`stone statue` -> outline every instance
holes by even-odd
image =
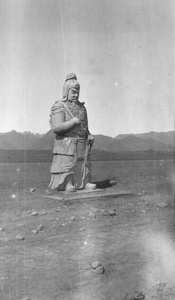
[[[88,124],[87,112],[83,102],[79,102],[79,97],[80,85],[75,74],[73,73],[67,75],[63,88],[63,97],[62,101],[56,101],[51,109],[50,120],[51,128],[55,134],[55,139],[53,149],[53,159],[51,167],[51,178],[49,186],[49,190],[64,190],[68,192],[73,192],[79,189],[87,189],[92,190],[96,188],[95,184],[90,183],[91,179],[91,170],[90,151],[94,141],[94,137],[89,133]]]

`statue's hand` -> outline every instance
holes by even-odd
[[[79,124],[80,124],[80,120],[76,117],[72,118],[72,121],[74,125]]]
[[[94,142],[94,137],[90,134],[89,133],[88,138],[89,144],[92,146]]]

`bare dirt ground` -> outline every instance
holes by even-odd
[[[124,174],[114,187],[105,188],[111,195],[93,194],[93,197],[87,198],[83,195],[77,199],[69,196],[62,200],[44,197],[44,189],[40,183],[32,181],[32,174],[26,186],[14,185],[9,188],[7,184],[7,172],[0,197],[0,300],[8,300],[26,299],[36,300],[88,300],[92,299],[99,300],[137,300],[142,299],[175,300],[175,257],[173,181],[166,178],[164,173],[154,171],[148,176],[135,170],[133,176]],[[94,261],[99,261],[104,267],[104,273],[97,273],[91,266]],[[120,189],[125,190],[128,194],[117,194]],[[31,183],[35,190],[30,192]]]

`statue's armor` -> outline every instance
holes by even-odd
[[[69,110],[70,110],[74,117],[77,117],[81,122],[81,123],[76,125],[71,129],[66,132],[64,136],[69,137],[78,137],[86,139],[88,135],[88,125],[86,108],[84,107],[84,103],[80,103],[80,101],[78,104],[69,102],[66,104]],[[67,122],[67,118],[70,119],[70,117],[65,109],[65,119]]]
[[[52,116],[58,114],[62,114],[62,118],[64,122],[68,121],[72,118],[66,109],[65,105],[66,105],[68,109],[74,117],[80,118],[81,123],[75,125],[70,129],[63,132],[55,132],[55,139],[53,149],[54,154],[64,155],[65,158],[71,156],[69,161],[74,157],[71,163],[63,166],[59,163],[60,172],[66,171],[70,170],[75,163],[76,163],[77,159],[83,158],[85,155],[86,149],[88,146],[88,136],[89,132],[88,127],[88,122],[86,109],[83,103],[77,102],[79,103],[72,103],[68,101],[64,105],[61,101],[57,101],[52,107],[51,112],[50,124],[52,129],[55,127],[52,121]],[[51,168],[51,172],[53,173],[57,172],[58,164],[53,161]]]
[[[62,132],[56,133],[56,139],[58,139],[61,137],[78,137],[86,139],[88,135],[89,131],[88,130],[88,126],[87,113],[84,103],[79,102],[76,104],[77,103],[72,103],[68,101],[66,104],[66,107],[67,105],[69,111],[71,112],[73,116],[78,118],[81,122],[80,124],[76,124],[73,128],[70,129],[65,132]],[[56,101],[51,110],[51,117],[50,122],[51,128],[53,128],[52,119],[52,115],[58,114],[59,113],[63,114],[64,118],[63,116],[64,121],[69,121],[71,118],[70,114],[67,111],[62,102],[63,101]]]

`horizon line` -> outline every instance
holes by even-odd
[[[114,137],[110,136],[111,135],[106,135],[101,133],[95,134],[91,134],[95,136],[100,135],[108,137],[114,138],[120,135],[136,135],[141,134],[156,133],[162,133],[175,132],[175,130],[161,131],[156,131],[152,130],[152,131],[145,132],[133,133],[121,133],[119,134]],[[42,136],[46,134],[50,131],[52,130],[48,130],[47,132],[43,133],[36,132],[36,133],[29,131],[23,131],[23,132],[15,130],[14,128],[13,130],[5,132],[0,132],[0,135],[7,134],[13,132],[15,132],[21,134],[25,134],[27,133],[35,135],[40,135]]]

